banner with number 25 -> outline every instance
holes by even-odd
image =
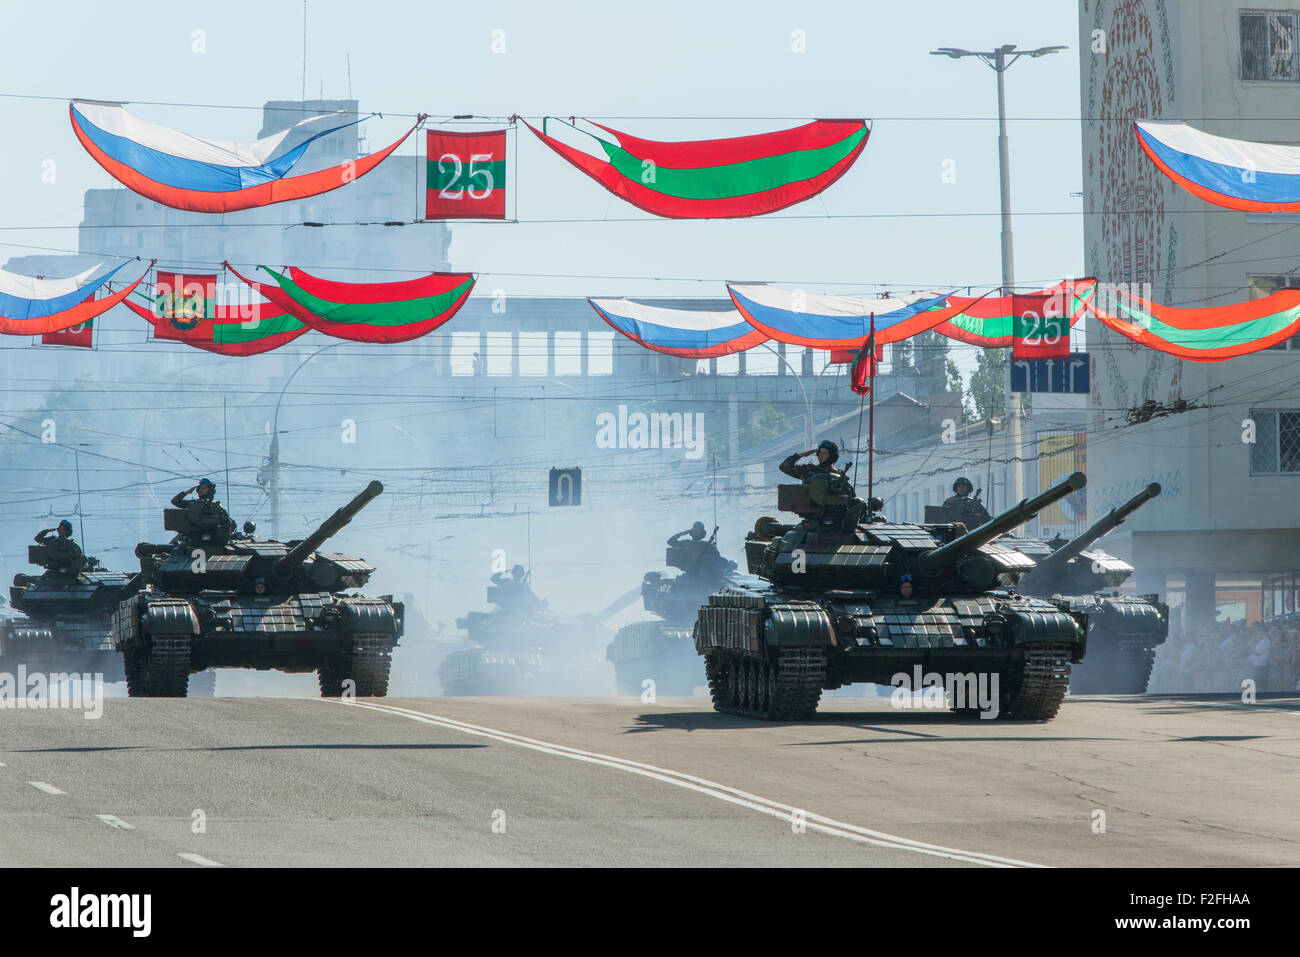
[[[506,190],[506,130],[467,132],[429,130],[427,137],[427,181],[426,218],[431,220],[448,219],[504,219]]]

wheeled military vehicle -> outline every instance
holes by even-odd
[[[249,524],[242,535],[231,534],[224,511],[215,502],[199,500],[164,510],[164,528],[178,534],[170,545],[139,544],[142,589],[119,604],[113,619],[113,639],[123,658],[129,696],[185,697],[191,673],[208,668],[248,668],[317,673],[323,698],[351,692],[360,697],[386,695],[393,651],[403,631],[403,606],[388,596],[370,598],[353,593],[365,585],[375,568],[360,559],[318,550],[384,489],[374,481],[303,540],[285,542],[255,539]]]
[[[1036,566],[1018,586],[1025,594],[1068,601],[1072,610],[1088,615],[1088,658],[1072,669],[1070,688],[1074,693],[1110,693],[1139,694],[1145,692],[1158,646],[1167,639],[1169,623],[1168,607],[1155,595],[1122,595],[1116,590],[1134,571],[1133,565],[1092,546],[1140,507],[1160,494],[1161,486],[1155,482],[1070,541],[1005,538],[1000,541],[1035,560]]]
[[[974,531],[961,524],[916,525],[883,521],[858,499],[844,476],[822,473],[802,485],[778,486],[778,508],[800,515],[799,524],[783,524],[767,516],[758,521],[745,546],[750,577],[719,590],[698,613],[693,635],[697,651],[702,656],[715,709],[765,719],[800,720],[813,716],[822,692],[856,682],[890,685],[916,693],[938,680],[955,708],[1015,719],[1044,720],[1054,717],[1067,690],[1071,663],[1082,660],[1086,646],[1086,617],[1062,602],[1023,596],[1011,590],[1034,565],[1025,555],[992,541],[1086,483],[1085,475],[1076,472],[1049,490],[1006,511]]]
[[[619,629],[606,651],[606,657],[614,666],[617,691],[622,694],[641,694],[645,679],[654,679],[656,694],[689,696],[697,685],[705,684],[703,668],[694,647],[691,630],[699,606],[733,574],[737,563],[723,558],[716,547],[716,530],[708,540],[683,540],[678,535],[668,544],[665,562],[682,573],[669,577],[655,571],[646,573],[641,584],[641,597],[646,611],[660,620],[631,623]]]
[[[28,561],[45,569],[40,575],[16,574],[9,598],[10,607],[23,615],[0,622],[0,668],[11,671],[21,664],[30,672],[55,673],[100,673],[108,683],[124,679],[121,658],[114,651],[110,626],[112,614],[121,599],[136,588],[135,575],[105,570],[94,557],[87,557],[71,539],[52,537],[42,543],[28,546]]]
[[[438,669],[444,696],[564,693],[571,694],[596,694],[607,690],[608,676],[601,673],[599,651],[610,632],[599,623],[616,609],[608,609],[594,616],[570,616],[555,614],[532,590],[520,568],[516,577],[496,574],[487,589],[487,602],[495,607],[490,611],[473,611],[455,620],[457,627],[466,633],[468,646],[445,655]]]

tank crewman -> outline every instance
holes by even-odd
[[[540,602],[532,591],[529,583],[530,575],[522,565],[516,564],[511,570],[508,578],[505,573],[496,572],[491,575],[491,581],[501,589],[501,593],[504,600],[501,607],[522,613],[529,611],[539,606]]]
[[[51,554],[58,555],[57,564],[69,571],[72,567],[81,568],[83,556],[80,546],[72,539],[73,527],[69,520],[64,519],[54,528],[41,530],[35,537],[36,543],[48,547]],[[86,560],[86,568],[93,568],[94,560]]]
[[[806,483],[815,475],[826,474],[837,477],[844,477],[844,471],[833,467],[839,456],[839,446],[831,440],[824,440],[815,449],[792,454],[780,463],[779,467],[782,472]],[[800,458],[816,455],[817,463],[796,464]]]
[[[686,551],[686,560],[682,564],[689,566],[682,569],[689,574],[703,574],[711,563],[716,563],[720,560],[716,548],[711,540],[706,540],[706,528],[702,522],[696,521],[689,529],[676,533],[666,541],[670,547],[680,548]]]
[[[899,589],[899,594],[901,598],[908,599],[913,598],[914,588],[911,575],[903,575],[900,580]]]
[[[225,527],[227,535],[233,534],[236,528],[235,524],[220,504],[215,499],[215,484],[207,477],[201,479],[196,486],[178,493],[172,498],[171,503],[174,507],[184,509],[197,500],[205,509],[212,509],[216,511],[222,520],[221,524]],[[186,498],[191,493],[196,493],[196,498],[192,500]]]
[[[946,508],[956,511],[968,528],[972,529],[991,520],[991,516],[981,502],[976,498],[970,497],[974,487],[969,479],[963,476],[958,478],[953,485],[953,490],[955,494],[946,499],[943,504]]]

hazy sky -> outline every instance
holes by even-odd
[[[309,0],[307,82],[310,97],[348,95],[346,59],[351,58],[351,90],[364,109],[408,113],[610,117],[609,125],[656,139],[699,139],[784,128],[811,117],[871,117],[874,131],[856,167],[818,199],[761,219],[713,222],[658,221],[608,194],[520,129],[513,180],[520,219],[632,219],[628,222],[454,225],[452,267],[482,273],[478,292],[723,296],[722,279],[742,279],[849,289],[851,284],[878,283],[897,289],[1000,283],[995,76],[982,63],[926,55],[936,46],[1070,45],[1063,54],[1020,62],[1008,73],[1014,209],[1024,214],[1015,222],[1018,283],[1047,283],[1081,270],[1080,161],[1078,99],[1077,7],[1073,2],[935,0],[925,6],[882,2],[803,3],[501,3],[443,4]],[[7,136],[0,154],[0,227],[76,225],[84,189],[113,183],[81,150],[69,128],[65,99],[72,97],[250,106],[301,94],[303,5],[299,0],[106,4],[0,0],[6,28],[0,33],[0,91],[55,99],[0,98]],[[257,110],[140,105],[131,108],[147,119],[210,138],[254,139],[261,122]],[[77,239],[69,230],[1,230],[0,242],[72,249]],[[409,119],[368,120],[365,129],[372,149],[397,137]],[[40,182],[45,161],[55,162],[56,183]],[[493,53],[494,30],[504,30],[505,53]],[[0,261],[32,250],[0,246]],[[794,53],[795,31],[803,31],[807,52]],[[194,30],[203,30],[204,53],[194,53]],[[375,213],[410,218],[413,208]],[[941,181],[951,159],[957,182]],[[877,218],[824,219],[826,213]]]

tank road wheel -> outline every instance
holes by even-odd
[[[391,668],[391,642],[385,637],[354,638],[352,654],[353,676],[355,683],[355,692],[357,697],[386,697]]]
[[[1043,721],[1050,720],[1056,716],[1069,684],[1070,674],[1069,647],[1062,645],[1034,647],[1025,651],[1022,671],[1018,674],[1003,673],[1000,679],[1008,685],[1000,691],[1001,707],[999,717],[1014,720]]]
[[[775,661],[760,661],[736,655],[724,658],[721,654],[711,654],[706,659],[706,673],[715,710],[768,720],[804,720],[815,714],[826,676],[827,658],[824,649],[795,648],[779,650]]]
[[[187,697],[190,669],[190,639],[185,636],[155,635],[148,640],[138,659],[140,671],[146,685],[145,696],[156,697]]]
[[[727,685],[729,694],[727,703],[730,708],[735,709],[743,706],[744,694],[744,675],[743,662],[739,657],[733,656],[728,664],[728,678]]]

